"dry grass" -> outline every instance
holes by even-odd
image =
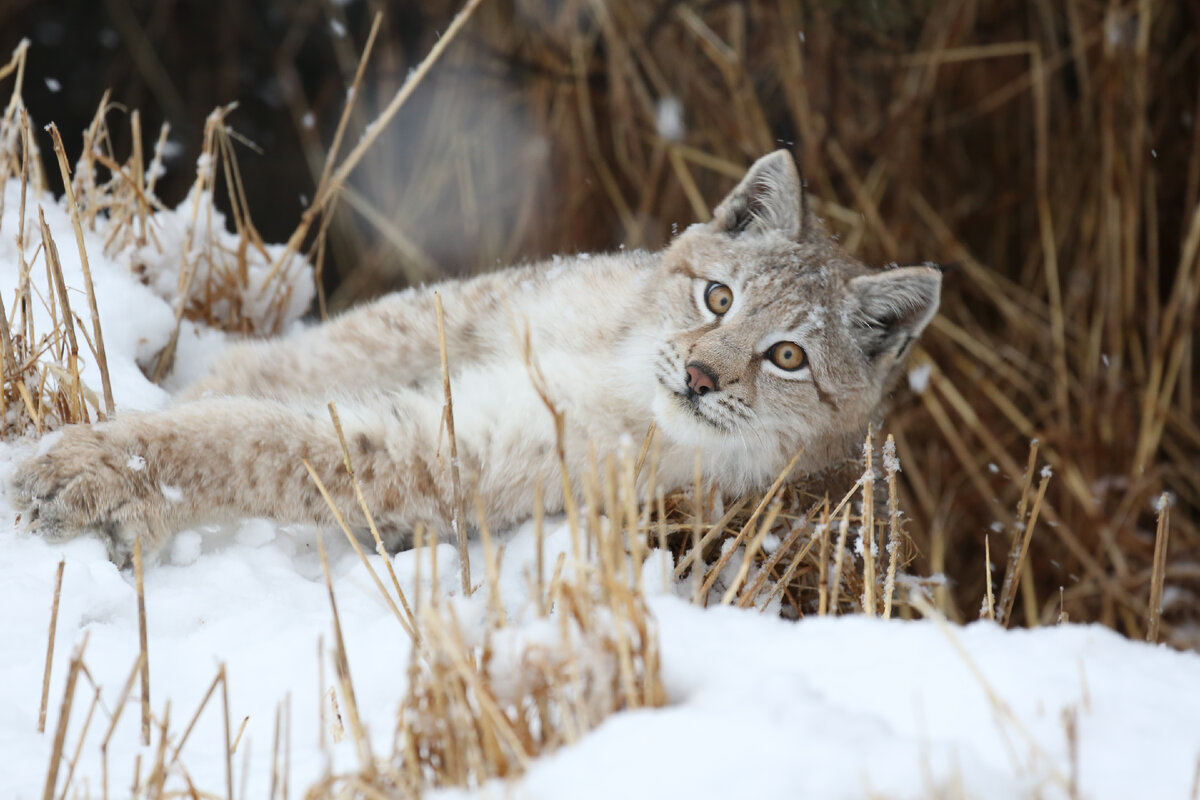
[[[603,486],[605,521],[596,510],[585,516],[571,534],[584,550],[569,561],[560,556],[550,576],[543,573],[541,527],[538,531],[538,573],[528,577],[536,619],[512,628],[498,591],[501,555],[491,546],[490,534],[483,525],[487,598],[486,620],[482,632],[459,624],[458,613],[469,609],[442,595],[435,584],[428,598],[418,597],[406,693],[399,709],[394,751],[384,758],[374,756],[359,721],[331,585],[329,591],[334,612],[335,670],[361,764],[352,775],[331,775],[310,790],[311,798],[417,797],[429,789],[448,786],[477,787],[489,779],[519,777],[534,758],[575,741],[609,715],[622,709],[654,707],[665,704],[656,631],[641,591],[648,513],[639,513],[633,492],[635,461],[629,453],[619,468],[610,464],[604,479],[593,473],[593,486]],[[422,534],[418,532],[416,584],[424,561]]]

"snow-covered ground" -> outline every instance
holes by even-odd
[[[932,621],[906,622],[847,617],[787,622],[748,611],[694,608],[676,596],[687,589],[665,585],[660,562],[649,564],[644,578],[661,640],[667,708],[615,714],[580,742],[539,760],[514,787],[486,786],[478,795],[545,798],[910,797],[1195,797],[1200,748],[1200,657],[1125,640],[1100,627],[1075,625],[1009,633],[985,622],[954,629]],[[265,799],[271,785],[277,709],[286,702],[290,796],[297,797],[328,768],[351,770],[357,762],[350,739],[321,748],[321,711],[335,678],[330,662],[331,616],[313,530],[256,520],[218,530],[183,532],[145,572],[151,703],[158,721],[169,703],[172,742],[176,742],[222,664],[226,668],[230,717],[235,731],[246,720],[233,760],[235,796]],[[103,768],[99,744],[140,648],[133,574],[117,572],[94,537],[53,546],[21,531],[6,503],[0,505],[0,799],[42,796],[72,651],[86,640],[83,658],[101,696],[70,784],[82,796],[100,797]],[[377,754],[391,752],[396,707],[405,687],[409,642],[349,546],[335,530],[325,536],[355,692]],[[143,377],[135,362],[159,349],[171,332],[171,306],[103,254],[100,238],[87,238],[117,404],[124,409],[161,407],[169,397]],[[218,695],[203,712],[167,785],[184,788],[183,769],[199,791],[225,796],[224,724]],[[139,754],[144,778],[156,746],[141,746],[136,687],[107,748],[108,796],[128,797]],[[500,581],[504,606],[518,626],[533,617],[525,575],[536,546],[530,525],[499,535],[506,549]],[[15,184],[10,184],[0,227],[0,293],[10,304],[17,281]],[[65,561],[45,734],[36,731],[55,571]],[[83,289],[69,220],[59,206],[42,198],[70,286]],[[180,344],[179,368],[192,374],[221,344],[221,336],[188,327]],[[75,751],[94,690],[81,678],[64,747],[67,761]],[[408,597],[431,591],[428,553],[423,558],[422,588],[414,585],[415,554],[392,558]],[[455,548],[442,543],[437,554],[440,592],[451,593],[459,583]],[[547,537],[547,564],[571,546],[560,523]],[[0,476],[7,474],[22,445],[0,444]],[[461,604],[463,614],[484,614],[481,598]],[[98,392],[99,375],[88,363],[83,379]],[[59,769],[60,792],[69,768]]]

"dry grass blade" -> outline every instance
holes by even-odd
[[[776,495],[803,453],[802,449],[797,451],[787,465],[777,477],[745,524],[717,562],[707,573],[701,588],[701,596],[706,595],[727,563],[768,504]]]
[[[819,598],[818,612],[819,616],[825,616],[829,609],[829,582],[828,578],[829,558],[830,517],[828,511],[828,503],[826,502],[822,509],[822,516],[820,526],[819,579]]]
[[[839,595],[841,590],[843,561],[849,528],[849,507],[845,505],[840,522],[837,543],[835,547],[833,575],[831,579],[832,589],[829,607],[834,614],[838,614],[839,602]]]
[[[782,510],[782,504],[776,499],[769,507],[767,513],[759,527],[759,531],[747,548],[737,572],[721,599],[721,605],[730,605],[743,585],[749,574],[750,567],[754,562],[755,557],[760,550],[763,542]]]
[[[1048,468],[1043,468],[1040,482],[1027,519],[1021,519],[1019,527],[1014,536],[1014,541],[1002,586],[1000,606],[1001,621],[1006,627],[1010,623],[1015,596],[1015,583],[1024,572],[1033,533],[1052,474]],[[1023,514],[1027,486],[1022,498],[1022,506],[1018,515]]]
[[[985,536],[985,554],[984,558],[985,568],[986,590],[984,600],[981,606],[980,615],[981,619],[985,618],[992,621],[996,620],[996,613],[995,609],[996,605],[992,585],[992,571],[993,567],[990,556],[990,537]]]
[[[470,565],[467,544],[467,536],[464,501],[461,488],[450,376],[444,322],[444,314],[440,293],[434,292],[441,370],[444,397],[443,418],[449,442],[453,508],[452,527],[456,537],[460,564],[460,578],[463,595],[468,596],[471,592]]]
[[[66,190],[66,200],[74,229],[93,326],[93,340],[95,347],[95,355],[100,370],[106,415],[111,416],[115,408],[104,343],[89,261],[84,243],[83,231],[79,211],[71,185],[70,172],[62,142],[56,126],[52,123],[49,128]]]
[[[877,613],[876,600],[876,560],[877,556],[876,545],[874,499],[874,484],[875,474],[873,461],[874,455],[872,440],[872,431],[869,426],[863,448],[865,467],[861,480],[862,496],[861,533],[863,561],[863,583],[864,587],[862,602],[864,613],[868,616],[873,616]]]
[[[1158,643],[1163,599],[1163,591],[1167,568],[1167,559],[1169,535],[1169,516],[1171,496],[1165,492],[1158,497],[1158,517],[1155,541],[1151,587],[1146,639],[1152,643]]]
[[[896,452],[895,438],[889,433],[883,449],[884,465],[888,489],[888,541],[887,545],[888,565],[884,587],[884,599],[883,618],[887,619],[891,617],[899,552],[901,547],[901,534],[899,522],[899,503],[897,487],[897,474],[900,470],[900,464]]]
[[[225,672],[223,664],[217,672],[200,701],[196,709],[178,742],[176,744],[167,766],[171,766],[178,762],[180,753],[187,742],[201,714],[213,695],[217,687],[225,681]],[[139,657],[138,666],[142,662]],[[115,726],[115,718],[112,726]],[[229,749],[228,742],[226,749]]]
[[[133,551],[133,563],[135,575],[135,584],[137,603],[141,691],[141,726],[143,745],[150,745],[150,685],[146,610],[143,577],[143,569],[141,541],[139,536],[134,540]]]
[[[74,700],[75,688],[82,665],[83,654],[88,643],[88,636],[86,632],[84,637],[73,653],[69,664],[63,699],[60,709],[43,792],[43,800],[54,800],[57,782],[70,715]]]
[[[51,671],[52,666],[59,605],[61,594],[62,582],[65,565],[65,559],[61,559],[57,567],[48,632],[47,646],[39,711],[37,733],[44,734],[48,700]]]
[[[116,703],[107,729],[101,741],[100,746],[102,773],[102,797],[107,800],[108,796],[108,747],[117,725],[122,716],[136,680],[141,670],[143,656],[140,652],[131,669]]]
[[[362,725],[353,685],[350,675],[343,636],[327,558],[323,542],[323,535],[318,527],[317,536],[317,543],[332,614],[334,638],[334,650],[333,654],[335,669],[347,710],[351,730],[364,778],[369,781],[374,775],[375,768],[366,732]],[[315,475],[309,466],[310,474]],[[229,795],[232,799],[232,788]]]
[[[406,633],[411,637],[416,636],[415,631],[385,588],[343,515],[315,470],[307,459],[302,459],[302,463],[344,534],[370,576],[377,589]],[[384,559],[390,564],[390,560],[385,555]]]
[[[62,312],[62,330],[65,334],[68,345],[66,375],[68,384],[65,388],[67,407],[65,417],[67,421],[88,421],[82,385],[79,374],[79,349],[66,286],[56,245],[45,220],[43,211],[39,206],[39,216],[43,245],[43,253],[52,283],[56,290],[59,307]]]
[[[342,451],[344,465],[350,478],[354,492],[376,545],[376,552],[383,559],[394,589],[408,621],[410,633],[416,630],[416,622],[394,570],[391,559],[385,547],[354,470],[344,433],[335,403],[331,401],[327,406],[338,438],[339,445]]]

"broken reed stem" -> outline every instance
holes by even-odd
[[[248,723],[249,717],[247,714],[243,719],[239,727],[237,735],[234,738],[230,750],[231,755],[235,753]]]
[[[162,798],[164,794],[164,788],[167,777],[167,773],[164,765],[165,753],[167,742],[167,732],[170,720],[170,702],[168,699],[160,719],[159,728],[160,737],[158,746],[151,764],[150,771],[145,783],[144,795],[149,798]],[[227,795],[228,800],[232,800],[232,795]],[[186,770],[183,771],[186,776]]]
[[[141,680],[141,725],[143,745],[148,746],[150,742],[150,689],[148,657],[147,632],[141,540],[139,535],[134,541],[133,554],[138,615],[139,643],[141,658],[140,670]]]
[[[417,623],[395,573],[391,558],[385,547],[372,514],[366,501],[352,464],[349,451],[335,402],[330,401],[327,406],[336,432],[343,457],[345,467],[360,507],[367,521],[369,529],[375,542],[377,554],[383,559],[399,601],[408,619],[411,631],[415,633],[417,629]]]
[[[635,479],[639,476],[648,454],[656,433],[656,422],[652,421],[649,426],[639,453],[637,457],[634,469],[634,475]]]
[[[1170,496],[1166,491],[1159,496],[1159,504],[1153,563],[1149,609],[1146,638],[1149,643],[1158,643],[1162,607],[1162,600],[1165,580],[1169,533],[1169,520]]]
[[[347,95],[347,99],[339,119],[317,186],[324,187],[328,185],[329,178],[342,143],[355,101],[360,95],[360,88],[365,72],[383,17],[382,11],[377,11],[374,18]]]
[[[493,625],[498,628],[506,626],[506,617],[500,594],[499,565],[492,539],[490,528],[487,524],[482,498],[478,492],[474,497],[474,501],[481,542],[484,552],[485,579],[488,584],[488,608],[492,615]]]
[[[992,621],[996,620],[995,607],[995,600],[993,594],[992,567],[990,556],[990,536],[985,535],[985,573],[986,587],[985,602],[980,614],[981,618],[986,618]]]
[[[1030,450],[1026,470],[1022,478],[1021,491],[1004,577],[1002,581],[1000,595],[1001,621],[1007,627],[1016,591],[1016,583],[1021,573],[1017,568],[1019,561],[1023,559],[1027,544],[1025,540],[1030,528],[1025,522],[1025,514],[1028,507],[1039,443],[1038,439],[1033,439],[1030,444]]]
[[[760,610],[765,610],[778,595],[785,592],[793,577],[803,561],[817,544],[816,540],[810,538],[795,554],[784,573],[771,589]],[[799,531],[804,526],[798,526]]]
[[[1001,621],[1007,627],[1010,621],[1016,592],[1015,586],[1023,572],[1031,542],[1032,536],[1051,476],[1049,469],[1044,467],[1028,519],[1025,523],[1019,541],[1019,546],[1014,555],[1011,551],[1009,568],[1012,572],[1012,576],[1006,571],[1003,587],[1009,589],[1007,596],[1002,590]]]
[[[46,654],[39,711],[39,717],[37,731],[40,734],[44,733],[47,710],[49,689],[55,641],[57,621],[65,562],[65,558],[60,560],[57,567],[50,619]]]
[[[819,616],[827,615],[829,608],[829,579],[828,575],[830,522],[828,494],[826,496],[823,504],[820,537],[819,566],[819,601],[818,612]]]
[[[693,586],[692,601],[693,605],[701,605],[705,592],[703,588],[704,566],[701,531],[703,524],[703,517],[704,505],[702,498],[702,469],[701,454],[698,448],[694,455],[692,543],[691,557],[692,563],[692,582]]]
[[[553,419],[555,428],[555,448],[559,471],[563,501],[563,509],[566,515],[571,539],[571,554],[578,562],[582,557],[579,524],[579,511],[574,495],[569,476],[565,452],[565,414],[557,408],[550,396],[544,374],[534,358],[529,327],[527,322],[522,332],[518,327],[516,319],[508,307],[510,326],[514,339],[520,343],[522,355],[530,381],[543,404]]]
[[[709,546],[726,528],[733,518],[737,516],[748,501],[748,497],[743,497],[726,510],[723,516],[712,524],[709,529],[699,541],[698,548],[694,545],[679,561],[674,570],[674,576],[676,580],[680,580],[686,571],[696,563],[703,565],[702,554]]]
[[[355,694],[351,679],[340,620],[332,585],[331,574],[323,541],[323,534],[319,526],[317,532],[318,550],[328,594],[333,620],[335,669],[342,691],[358,755],[363,778],[368,782],[374,778],[375,769],[369,743],[361,723]],[[311,467],[306,463],[312,475]]]
[[[440,293],[435,291],[434,296],[444,396],[444,420],[449,440],[453,502],[452,523],[457,542],[460,564],[460,576],[463,596],[469,596],[471,592],[469,553],[467,547],[467,534],[465,526],[465,509],[462,498],[454,420],[453,406],[445,332],[444,313]]]
[[[888,566],[884,587],[884,603],[883,618],[890,619],[892,611],[897,566],[901,541],[901,533],[899,525],[899,511],[896,474],[900,469],[894,437],[889,433],[883,447],[884,465],[888,489]]]
[[[183,320],[188,307],[192,284],[198,269],[199,254],[192,260],[194,238],[199,228],[199,216],[202,199],[206,193],[211,194],[215,165],[217,128],[224,125],[223,109],[217,108],[208,115],[205,123],[201,155],[211,166],[202,169],[198,159],[195,179],[189,194],[192,200],[189,219],[181,255],[181,261],[177,284],[177,294],[172,335],[159,355],[152,379],[157,384],[172,366]]]
[[[835,616],[838,612],[838,605],[841,582],[841,573],[849,527],[849,519],[850,509],[848,505],[843,505],[842,516],[839,526],[839,531],[834,558],[834,569],[832,579],[832,589],[829,609]]]
[[[54,742],[51,751],[46,780],[43,790],[43,800],[54,800],[55,790],[71,711],[74,699],[75,687],[82,664],[82,658],[88,642],[88,633],[85,632],[83,640],[73,653],[70,661],[63,698],[56,727]]]
[[[665,500],[662,488],[655,488],[655,509],[657,513],[657,531],[660,556],[668,553],[666,534],[666,521]],[[668,557],[660,557],[662,568],[661,572],[663,592],[665,592],[670,588]]]
[[[645,543],[645,534],[649,532],[647,526],[642,524],[638,510],[638,500],[636,486],[638,468],[629,452],[625,451],[622,457],[620,490],[624,497],[625,515],[625,531],[627,542],[623,551],[621,543],[616,544],[616,550],[619,557],[627,551],[630,558],[624,563],[631,568],[632,575],[627,568],[624,576],[629,586],[642,587],[642,571]],[[652,429],[644,442],[644,450],[648,451]]]
[[[864,588],[862,602],[864,613],[868,616],[874,616],[876,612],[876,588],[875,584],[876,570],[875,560],[874,479],[872,433],[869,425],[863,449],[865,468],[862,478],[862,498],[861,536],[863,543],[863,572]]]
[[[102,775],[102,797],[106,800],[108,796],[107,785],[108,764],[107,757],[107,748],[125,708],[135,682],[140,672],[143,656],[139,653],[122,689],[111,717],[109,725],[100,744]]]
[[[69,762],[62,792],[59,796],[59,800],[66,800],[78,761],[82,752],[85,739],[96,708],[99,703],[101,695],[101,687],[93,683],[94,691],[93,697],[86,714],[76,745]],[[82,667],[86,675],[86,667]]]
[[[738,591],[748,576],[750,567],[761,546],[763,541],[782,510],[782,504],[777,497],[771,504],[757,534],[747,547],[744,557],[734,579],[720,600],[720,605],[730,605],[736,596]]]
[[[93,323],[93,337],[96,347],[95,355],[100,369],[106,416],[112,416],[115,407],[113,397],[99,315],[96,302],[94,287],[84,241],[78,206],[71,186],[70,171],[61,137],[56,126],[52,122],[48,127],[62,175],[67,203],[74,229],[86,291]]]
[[[219,665],[219,674],[222,692],[222,701],[224,737],[224,754],[226,781],[227,800],[234,800],[232,760],[235,744],[231,742],[231,731],[228,692],[225,663]],[[164,743],[166,738],[164,729]]]
[[[172,767],[178,760],[179,756],[200,716],[210,700],[218,685],[225,680],[224,665],[222,665],[214,677],[174,749],[170,760],[166,764]],[[115,728],[115,719],[113,724]]]
[[[535,477],[534,498],[535,565],[535,591],[540,616],[544,616],[549,612],[550,603],[546,590],[544,567],[545,550],[544,533],[544,491],[541,476]]]
[[[86,409],[78,367],[78,355],[79,349],[67,289],[63,275],[57,247],[44,217],[44,211],[39,204],[39,219],[43,242],[43,257],[52,282],[58,296],[58,301],[63,317],[61,330],[66,332],[69,347],[67,369],[70,379],[70,384],[66,392],[68,400],[68,411],[73,418],[67,421],[77,422],[86,420]],[[51,321],[55,331],[59,330],[58,326]],[[41,390],[37,396],[42,397]]]
[[[371,577],[376,587],[385,600],[403,629],[412,638],[416,637],[415,627],[410,627],[408,620],[403,616],[367,558],[361,546],[348,525],[343,515],[309,461],[303,457],[302,463],[308,472],[312,481],[322,496],[339,526]]]

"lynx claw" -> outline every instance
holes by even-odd
[[[120,472],[121,453],[109,443],[101,431],[81,426],[65,430],[62,437],[45,451],[18,464],[9,479],[8,497],[15,510],[21,513],[26,529],[52,542],[67,541],[89,531],[97,532],[106,546],[111,560],[120,567],[129,563],[134,541],[146,533],[145,514],[136,512],[144,503],[137,498],[137,490],[132,481]]]

